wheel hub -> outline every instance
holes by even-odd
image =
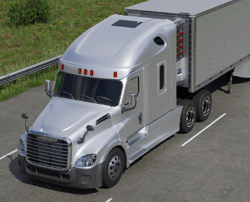
[[[108,176],[109,174],[110,179],[114,180],[119,174],[121,170],[121,161],[119,156],[114,156],[109,163],[108,172]]]
[[[195,111],[194,107],[190,107],[187,111],[186,116],[186,123],[188,127],[192,127],[195,122]]]
[[[207,116],[208,115],[210,111],[211,105],[210,97],[208,96],[206,96],[203,101],[202,106],[202,111],[204,116]]]

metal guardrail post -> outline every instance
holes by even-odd
[[[20,78],[28,75],[34,73],[43,69],[45,69],[52,66],[56,64],[58,64],[59,59],[64,55],[60,55],[50,59],[36,64],[22,69],[8,74],[0,77],[0,85],[2,85]]]

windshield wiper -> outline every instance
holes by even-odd
[[[75,100],[74,94],[73,96],[72,94],[65,91],[62,91],[62,93],[70,94],[69,95]]]
[[[90,99],[96,103],[98,102],[93,98],[85,95],[81,95],[80,99],[83,97]]]

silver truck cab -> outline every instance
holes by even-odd
[[[50,81],[46,81],[46,94],[52,98],[30,128],[28,126],[19,141],[19,168],[22,173],[30,177],[60,185],[83,188],[103,187],[112,187],[118,182],[125,168],[129,167],[131,163],[147,152],[152,148],[178,131],[182,106],[176,105],[176,25],[170,20],[131,16],[113,15],[86,31],[73,42],[59,61],[57,74],[52,90]],[[23,113],[23,118],[27,119],[28,115]]]

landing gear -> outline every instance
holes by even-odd
[[[232,90],[231,87],[232,83],[232,79],[234,70],[233,70],[227,73],[228,78],[229,76],[229,81],[227,85],[228,85],[228,88],[227,93],[230,94],[231,94]]]

